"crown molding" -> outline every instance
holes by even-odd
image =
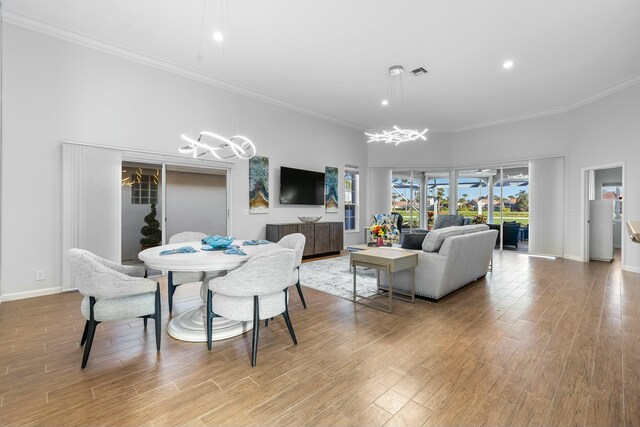
[[[2,17],[3,22],[96,50],[186,78],[233,92],[270,104],[315,118],[359,131],[365,131],[367,127],[318,112],[233,83],[213,77],[195,70],[178,65],[162,59],[141,53],[79,32],[3,8]]]
[[[483,122],[469,126],[451,129],[450,133],[457,133],[484,128],[518,122],[538,118],[553,116],[566,113],[580,108],[598,100],[606,97],[638,84],[640,84],[640,74],[636,74],[589,96],[583,99],[565,106],[544,110],[537,112],[495,120]]]
[[[539,118],[553,116],[563,114],[577,109],[640,83],[640,74],[636,74],[589,96],[579,101],[563,106],[531,113],[494,120],[482,122],[463,127],[446,129],[447,128],[435,129],[429,128],[427,135],[432,134],[452,134],[513,123]],[[368,129],[367,132],[377,132],[390,129],[387,127],[374,127]],[[425,128],[424,124],[419,126],[402,126],[405,128]]]
[[[3,22],[96,50],[196,81],[233,92],[285,109],[328,122],[359,131],[366,132],[378,131],[387,128],[371,127],[347,121],[315,111],[233,83],[178,65],[162,59],[141,53],[70,29],[3,8],[1,18]],[[533,119],[563,114],[576,109],[640,83],[640,72],[632,76],[576,102],[567,105],[521,115],[492,120],[455,128],[429,128],[429,134],[447,134],[458,133]],[[422,126],[404,126],[411,128],[426,127]]]

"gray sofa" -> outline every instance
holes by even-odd
[[[421,250],[399,249],[418,253],[418,265],[415,269],[415,287],[417,295],[436,300],[473,281],[486,275],[492,255],[497,235],[497,230],[490,230],[488,226],[483,224],[476,225],[448,227],[431,231],[425,238]],[[411,290],[411,270],[406,270],[394,274],[394,288],[407,290]],[[388,274],[381,274],[381,283],[384,287],[388,286]]]

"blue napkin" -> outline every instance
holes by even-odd
[[[248,240],[243,242],[243,246],[249,246],[266,244],[272,243],[270,241],[266,240]]]
[[[182,247],[170,250],[164,250],[159,253],[159,255],[166,255],[182,253],[193,253],[198,252],[197,250],[190,246],[186,246]]]
[[[247,254],[241,249],[238,246],[234,245],[230,245],[228,249],[224,250],[223,254],[240,255],[246,256]]]

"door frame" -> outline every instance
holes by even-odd
[[[626,191],[626,183],[625,162],[618,162],[603,165],[587,167],[581,169],[580,218],[581,229],[580,236],[580,253],[582,262],[589,262],[589,224],[588,220],[589,198],[589,173],[592,171],[622,167],[622,184],[623,192]],[[626,240],[622,238],[621,247],[621,265],[624,269],[626,250],[625,252]],[[623,225],[623,230],[626,222],[626,205],[623,198],[622,209],[622,216],[621,220]]]
[[[233,235],[231,215],[232,197],[232,173],[234,164],[226,162],[211,162],[198,159],[183,158],[175,159],[163,155],[159,155],[155,153],[122,151],[122,162],[130,162],[151,164],[161,166],[161,190],[162,198],[161,202],[162,216],[162,244],[166,244],[169,236],[166,236],[166,177],[167,167],[174,168],[187,172],[191,169],[196,170],[209,170],[224,171],[226,179],[226,199],[227,203],[226,222],[227,235]]]

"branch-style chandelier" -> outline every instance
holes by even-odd
[[[420,139],[426,141],[427,139],[425,135],[428,130],[426,127],[423,131],[407,129],[402,129],[394,125],[393,130],[370,133],[365,131],[365,135],[369,138],[366,143],[379,142],[397,145],[404,142],[411,142]],[[391,104],[391,108],[395,108],[395,104],[401,104],[404,92],[403,87],[402,77],[404,70],[403,66],[399,65],[395,65],[390,67],[388,71],[389,77],[387,91],[387,98],[383,103],[383,105]]]
[[[220,160],[224,160],[236,157],[243,159],[248,159],[256,155],[256,148],[252,141],[245,137],[240,135],[233,136],[229,138],[207,131],[202,131],[196,140],[195,140],[183,134],[180,137],[189,144],[178,149],[182,153],[192,153],[193,157],[196,158],[209,154]],[[210,145],[202,141],[206,136],[221,143],[216,146]]]
[[[397,126],[393,126],[393,131],[383,131],[380,133],[369,133],[365,132],[365,135],[369,137],[367,143],[376,142],[383,142],[387,144],[393,143],[396,146],[403,142],[415,141],[418,139],[427,140],[425,135],[428,130],[427,128],[422,131],[405,129],[401,129]]]

